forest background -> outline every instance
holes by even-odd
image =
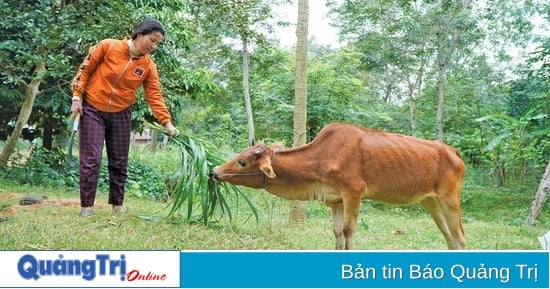
[[[309,41],[307,71],[307,136],[310,141],[322,127],[331,122],[347,122],[428,139],[440,139],[456,147],[461,151],[468,168],[469,179],[483,186],[489,191],[533,196],[550,156],[550,81],[548,21],[550,17],[550,5],[544,1],[471,0],[444,1],[365,0],[361,1],[310,1],[310,5],[327,5],[329,14],[328,20],[338,33],[338,45],[318,44],[313,36]],[[120,39],[129,34],[138,20],[153,16],[165,24],[168,35],[154,56],[162,79],[162,87],[177,127],[184,134],[207,140],[221,151],[236,152],[247,146],[250,120],[243,99],[243,91],[249,88],[255,138],[269,143],[280,139],[292,147],[295,73],[295,47],[281,44],[279,26],[294,27],[295,19],[281,19],[275,11],[294,8],[291,1],[174,1],[118,1],[41,0],[37,1],[0,1],[1,11],[12,11],[0,19],[4,32],[0,37],[0,112],[0,164],[4,181],[12,181],[20,184],[74,188],[78,185],[74,169],[67,169],[64,162],[70,128],[70,81],[90,46],[105,38]],[[163,168],[152,169],[141,163],[131,163],[130,173],[140,176],[131,181],[130,193],[145,198],[163,198],[165,177],[178,168],[176,164],[165,164]],[[141,93],[133,107],[134,129],[139,134],[154,119]],[[156,150],[158,145],[154,144],[146,149]],[[531,203],[525,203],[526,215]],[[295,38],[290,32],[283,37]],[[244,51],[250,58],[243,61]],[[245,87],[243,75],[248,75]]]

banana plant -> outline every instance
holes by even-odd
[[[491,123],[494,130],[499,132],[484,148],[485,152],[489,153],[494,161],[494,169],[499,177],[499,186],[504,186],[505,182],[505,170],[509,168],[523,176],[526,172],[528,162],[540,161],[540,150],[539,146],[544,146],[550,132],[550,128],[539,125],[543,119],[549,115],[537,113],[534,109],[526,112],[521,118],[516,118],[503,114],[498,114],[481,117],[475,121]]]

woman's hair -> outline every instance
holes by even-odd
[[[147,18],[138,24],[134,30],[132,34],[132,39],[136,39],[136,38],[138,34],[146,35],[153,32],[159,32],[164,36],[165,34],[165,30],[163,24],[157,20],[152,18]]]

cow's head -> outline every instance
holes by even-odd
[[[268,147],[262,143],[249,147],[236,156],[237,157],[213,169],[211,176],[214,180],[221,182],[225,181],[237,185],[242,185],[255,188],[263,187],[265,181],[265,177],[271,178],[275,178],[276,176],[271,164],[275,156],[276,151],[283,148],[283,144],[281,142],[277,142]]]

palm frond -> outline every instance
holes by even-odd
[[[209,178],[209,174],[215,166],[222,164],[224,160],[215,146],[208,142],[195,136],[180,133],[171,138],[171,142],[178,147],[181,161],[178,169],[173,178],[170,189],[172,202],[172,206],[167,217],[175,217],[186,207],[186,216],[187,220],[192,220],[196,217],[194,213],[199,208],[198,220],[207,225],[211,220],[217,216],[228,216],[231,221],[232,217],[232,210],[227,198],[244,199],[250,210],[258,222],[257,210],[247,195],[236,186],[228,183],[218,183]],[[157,123],[146,123],[146,126],[161,133],[168,134],[168,131],[161,125]]]

